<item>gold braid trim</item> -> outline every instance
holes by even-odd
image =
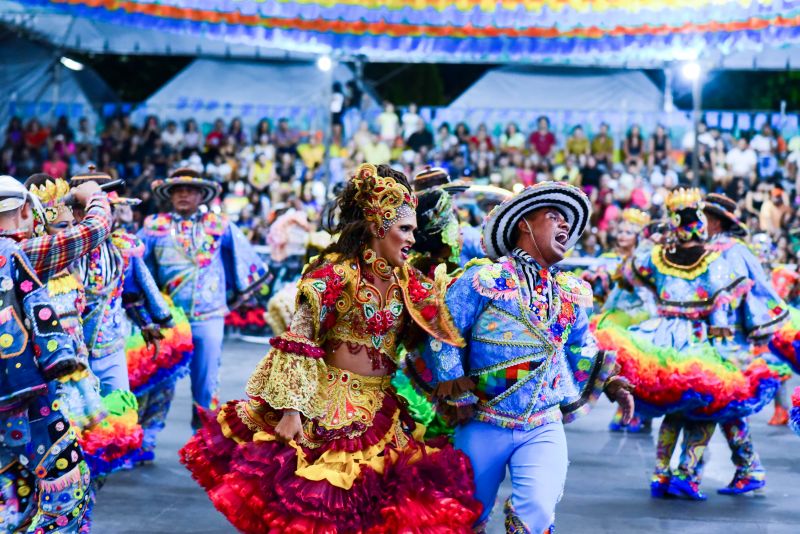
[[[705,273],[712,262],[716,260],[721,256],[721,252],[707,250],[694,264],[687,266],[683,266],[670,261],[665,257],[666,251],[661,245],[657,245],[652,249],[651,258],[653,263],[661,273],[688,280],[693,280]]]
[[[449,281],[444,270],[438,270],[435,282],[428,279],[421,273],[406,263],[397,273],[398,282],[401,287],[406,308],[413,321],[421,328],[436,339],[456,347],[465,347],[466,343],[455,325],[451,315],[444,301],[446,286]],[[425,299],[414,303],[409,288],[412,271],[416,279],[422,283],[430,284],[432,288],[431,294]],[[430,319],[426,319],[422,311],[432,306],[436,308],[436,314]]]
[[[299,354],[279,350],[273,347],[260,362],[249,379],[245,391],[249,397],[261,399],[275,409],[294,409],[309,418],[321,417],[327,410],[327,400],[324,393],[327,380],[327,368],[323,358],[314,358]],[[300,342],[317,347],[316,343],[285,332],[280,338],[295,342]]]

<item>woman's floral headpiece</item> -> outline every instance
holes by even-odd
[[[357,169],[355,175],[351,178],[357,189],[355,200],[364,213],[367,220],[376,224],[378,228],[377,233],[379,238],[383,239],[388,231],[399,219],[413,214],[417,205],[417,199],[401,184],[391,177],[378,176],[377,166],[370,164],[362,164]]]
[[[622,211],[622,220],[641,228],[645,227],[651,222],[651,218],[649,214],[641,210],[634,208],[628,208]]]
[[[72,214],[72,209],[63,203],[63,199],[70,190],[69,184],[61,178],[53,180],[47,180],[44,184],[31,186],[29,191],[40,200],[44,209],[44,218],[47,225],[51,224],[56,221],[61,213],[67,213]]]

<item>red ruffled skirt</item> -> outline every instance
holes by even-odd
[[[424,443],[422,439],[425,429],[415,423],[401,406],[391,389],[390,377],[367,377],[329,367],[327,389],[328,413],[320,419],[305,421],[302,439],[286,444],[276,440],[274,430],[281,414],[254,400],[228,402],[216,415],[205,412],[203,426],[180,452],[182,461],[206,490],[214,504],[239,531],[247,533],[367,533],[414,532],[439,533],[470,532],[481,511],[481,505],[473,496],[474,488],[473,475],[467,457],[444,441]]]

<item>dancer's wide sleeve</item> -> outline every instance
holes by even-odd
[[[444,397],[448,404],[457,405],[475,404],[477,397],[468,389],[471,384],[466,377],[465,368],[468,364],[468,346],[460,347],[442,342],[430,336],[422,352],[422,360],[415,370],[415,375],[432,389],[436,389],[438,394]],[[449,287],[446,294],[445,303],[450,312],[454,325],[464,340],[469,341],[472,330],[489,299],[478,292],[473,286],[472,282],[479,265],[469,269]]]
[[[166,301],[160,292],[145,262],[141,256],[132,256],[129,261],[124,278],[123,293],[123,303],[128,315],[140,329],[156,324],[160,326],[168,325],[173,317]]]
[[[615,359],[613,354],[598,350],[594,337],[589,330],[589,323],[587,315],[582,306],[576,306],[576,318],[563,349],[564,358],[562,364],[562,385],[564,397],[561,403],[562,414],[567,423],[588,412],[604,390],[609,380],[615,373]]]
[[[318,417],[324,414],[325,409],[324,388],[327,372],[324,360],[324,352],[316,340],[311,304],[304,301],[299,301],[290,329],[279,336],[269,340],[272,347],[256,368],[247,383],[246,392],[252,399],[266,403],[276,409],[293,409],[310,418]]]
[[[336,302],[344,289],[344,278],[333,264],[325,262],[320,266],[305,273],[299,283],[294,316],[288,331],[270,340],[272,347],[251,375],[245,391],[254,400],[267,403],[275,409],[295,409],[310,418],[322,416],[325,411],[324,385],[327,379],[327,373],[322,346],[325,332],[336,323]]]
[[[229,303],[240,303],[248,298],[270,278],[267,267],[247,238],[237,226],[231,223],[227,223],[227,228],[223,238],[221,251],[225,272],[226,287]]]

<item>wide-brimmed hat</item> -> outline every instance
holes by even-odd
[[[721,218],[729,223],[728,232],[732,235],[738,237],[745,237],[749,234],[746,225],[740,221],[736,215],[737,207],[737,203],[725,195],[716,193],[711,193],[706,196],[704,200],[704,210],[713,214]]]
[[[436,167],[426,166],[423,170],[416,174],[413,181],[413,185],[415,192],[420,193],[432,189],[440,187],[451,182],[449,174],[445,169]]]
[[[510,254],[515,245],[512,241],[513,230],[523,216],[539,208],[550,207],[558,209],[565,217],[569,226],[567,248],[571,248],[575,245],[587,226],[591,215],[591,203],[586,194],[579,188],[562,182],[542,182],[525,188],[523,191],[498,205],[491,211],[484,222],[483,238],[488,258],[495,259]]]
[[[221,191],[220,185],[213,181],[197,176],[197,173],[193,170],[181,168],[175,171],[166,179],[153,181],[151,185],[154,194],[160,201],[170,201],[171,191],[174,187],[183,186],[195,187],[201,190],[203,195],[202,203],[206,204],[213,200]]]
[[[117,192],[110,192],[108,196],[109,203],[113,206],[122,205],[133,206],[137,206],[141,204],[142,200],[137,198],[128,197],[124,197],[120,196]]]
[[[69,182],[71,187],[74,187],[86,182],[93,181],[99,185],[103,185],[114,180],[109,174],[96,171],[95,165],[90,165],[88,168],[88,172],[75,175],[71,177]]]

